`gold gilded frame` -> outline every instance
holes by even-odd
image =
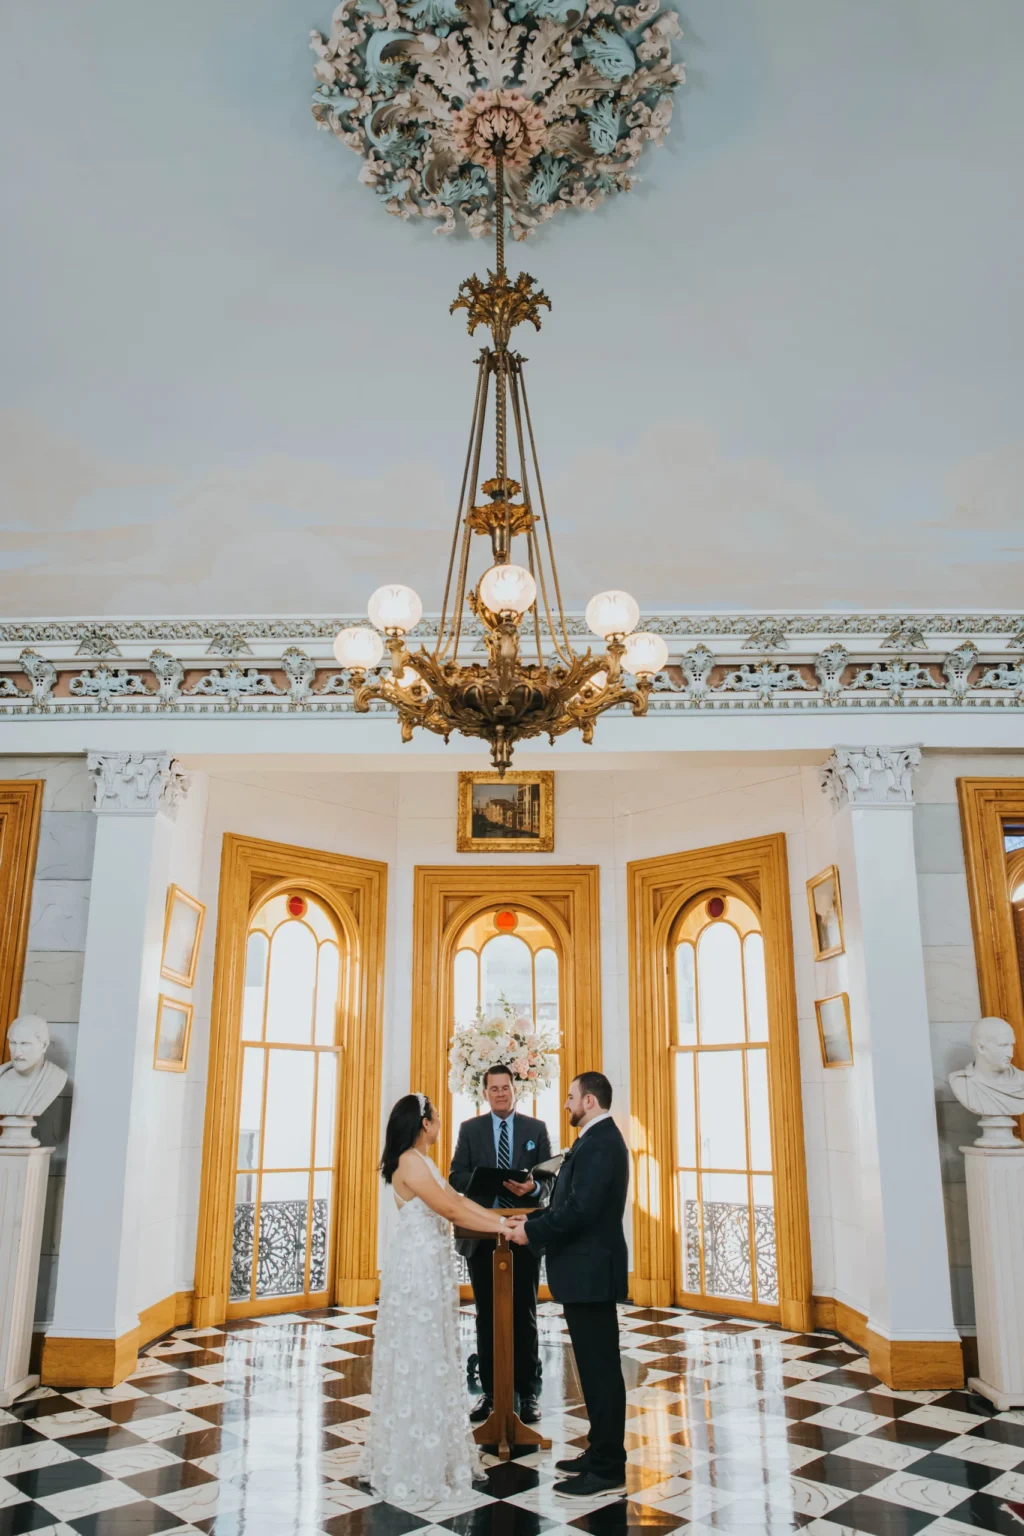
[[[181,1073],[186,1073],[190,1046],[194,1007],[192,1003],[161,993],[158,998],[154,1043],[153,1070]],[[158,1055],[162,1019],[165,1009],[176,1010],[185,1014],[186,1018],[184,1034],[182,1060],[178,1062],[160,1059]]]
[[[845,933],[842,908],[842,900],[838,866],[832,864],[806,882],[806,889],[813,950],[815,961],[825,960],[845,953]],[[814,890],[830,878],[834,880],[836,895],[836,908],[839,924],[840,940],[838,946],[833,946],[826,949],[819,949],[818,942],[817,916],[814,901]]]
[[[963,778],[957,779],[957,785],[974,944],[982,1015],[1004,1017],[1015,1030],[1017,1064],[1024,1062],[1024,1000],[1011,899],[1010,865],[1004,848],[1003,819],[1024,820],[1024,778]]]
[[[499,853],[547,853],[554,851],[554,771],[507,771],[503,778],[496,772],[486,771],[459,772],[458,781],[457,852],[490,854]],[[472,792],[474,784],[538,784],[540,789],[540,831],[538,838],[474,838],[472,834]]]
[[[851,1018],[848,993],[843,992],[815,1001],[815,1012],[823,1069],[839,1069],[853,1067],[853,1048]],[[843,1004],[847,1037],[850,1051],[850,1059],[846,1061],[831,1061],[827,1060],[825,1041],[821,1017],[821,1009],[825,1004],[842,999]]]
[[[168,889],[165,911],[165,919],[162,944],[160,976],[190,989],[194,984],[206,914],[206,906],[174,883]],[[174,908],[178,901],[196,911],[198,915],[196,929],[187,972],[177,972],[167,964],[167,947]]]
[[[631,1144],[634,1172],[632,1300],[643,1306],[670,1306],[681,1293],[679,1246],[675,1229],[672,1093],[668,1068],[672,1043],[668,948],[679,914],[705,890],[734,895],[753,907],[759,918],[764,945],[769,1027],[770,1088],[780,1319],[785,1328],[807,1330],[813,1326],[811,1261],[788,868],[784,833],[634,862],[627,865],[630,966]],[[747,1309],[732,1300],[722,1307],[736,1313]]]
[[[442,1107],[447,1101],[448,1054],[452,1011],[452,959],[457,940],[466,923],[485,911],[507,905],[535,914],[554,933],[559,959],[560,1013],[566,1082],[585,1069],[600,1070],[602,1058],[599,895],[599,869],[595,866],[516,866],[505,867],[417,866],[414,872],[414,909],[413,913],[411,1086]],[[448,1169],[452,1129],[445,1115],[436,1153],[441,1168]],[[562,1145],[569,1144],[569,1125],[563,1110]]]
[[[295,886],[308,891],[330,908],[342,934],[341,1042],[344,1065],[339,1099],[340,1163],[345,1175],[337,1181],[333,1255],[333,1291],[337,1304],[368,1305],[376,1299],[378,1190],[376,1153],[379,1137],[382,1053],[382,1016],[387,870],[383,863],[228,834],[223,838],[195,1279],[194,1326],[211,1326],[227,1317],[233,1224],[233,1179],[238,1132],[241,1010],[247,930],[253,911],[270,896]]]
[[[7,1031],[18,1010],[22,988],[44,787],[44,780],[0,781],[0,1062],[4,1059]]]

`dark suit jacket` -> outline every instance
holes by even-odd
[[[497,1167],[492,1118],[489,1111],[462,1122],[451,1164],[449,1182],[458,1193],[465,1193],[474,1170],[478,1167]],[[544,1121],[521,1114],[517,1109],[513,1119],[513,1134],[510,1167],[514,1170],[527,1170],[551,1157],[550,1140]],[[457,1252],[468,1258],[475,1252],[479,1240],[463,1240],[457,1242]],[[516,1200],[519,1206],[538,1206],[542,1200],[542,1191]]]
[[[548,1207],[529,1216],[526,1231],[531,1250],[545,1252],[547,1281],[554,1299],[560,1302],[607,1302],[627,1299],[629,1258],[622,1225],[629,1180],[629,1153],[615,1121],[610,1118],[588,1128],[570,1150],[560,1170]]]

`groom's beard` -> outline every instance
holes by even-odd
[[[570,1124],[573,1128],[577,1128],[584,1117],[583,1112],[574,1112],[570,1114]]]

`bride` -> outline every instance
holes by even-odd
[[[374,1338],[371,1417],[367,1435],[363,1475],[379,1495],[388,1501],[425,1506],[466,1496],[481,1466],[469,1428],[459,1341],[459,1297],[451,1230],[452,1222],[492,1236],[506,1226],[506,1218],[455,1193],[425,1153],[438,1139],[441,1126],[437,1113],[424,1094],[408,1094],[394,1105],[388,1123],[379,1171],[395,1194],[399,1219],[384,1262]]]

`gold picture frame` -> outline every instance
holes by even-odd
[[[814,1002],[823,1066],[828,1069],[851,1067],[853,1063],[852,1033],[848,993],[843,992]]]
[[[815,961],[824,960],[845,953],[845,940],[838,866],[832,864],[806,882],[809,914]]]
[[[158,1001],[154,1046],[153,1066],[154,1070],[184,1073],[187,1069],[193,1014],[193,1003],[160,993]]]
[[[554,771],[509,771],[502,779],[496,771],[478,772],[459,772],[458,796],[457,851],[461,853],[545,853],[554,851]]]
[[[205,905],[175,884],[170,884],[167,896],[161,960],[160,976],[188,988],[194,984],[206,910]]]

